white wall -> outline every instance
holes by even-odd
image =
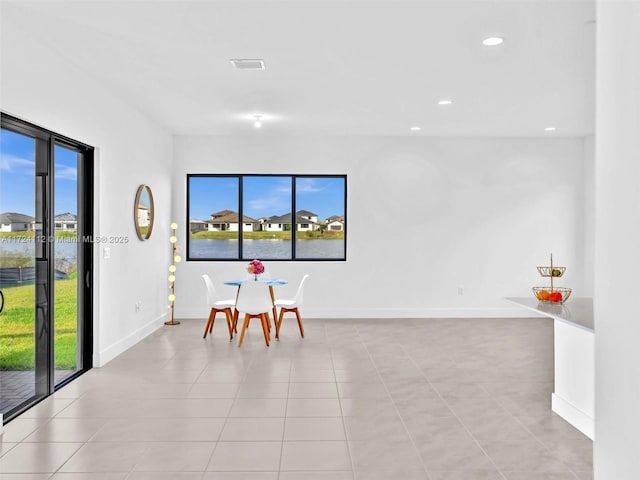
[[[167,267],[170,261],[169,229],[171,185],[172,137],[111,93],[98,79],[86,76],[73,62],[54,51],[33,27],[27,15],[9,5],[2,5],[2,36],[1,109],[5,112],[96,147],[96,212],[95,235],[128,236],[129,244],[107,244],[111,251],[111,259],[102,259],[100,246],[94,245],[95,265],[94,364],[100,366],[159,326],[167,314]],[[137,187],[142,183],[149,184],[155,194],[156,220],[152,237],[144,243],[137,239],[134,229],[134,199]],[[142,307],[139,313],[135,313],[134,306],[139,301]]]
[[[640,304],[638,300],[638,275],[640,271],[640,132],[640,58],[637,53],[640,42],[640,1],[601,2],[597,10],[597,97],[596,152],[596,238],[594,307],[596,339],[596,396],[594,466],[595,480],[635,480],[640,478],[640,452],[638,438],[640,430]]]
[[[589,297],[593,297],[594,282],[595,230],[595,137],[592,134],[584,139],[584,213],[583,255],[584,267],[584,296]]]
[[[348,262],[266,262],[267,269],[274,277],[284,277],[296,283],[304,273],[311,273],[304,306],[306,317],[394,317],[528,315],[504,301],[504,296],[529,296],[533,285],[545,285],[534,267],[546,264],[552,251],[556,264],[568,267],[562,284],[573,288],[576,296],[585,296],[584,243],[584,143],[582,139],[354,137],[267,137],[262,132],[246,137],[199,137],[179,136],[174,138],[174,189],[173,212],[181,227],[180,243],[185,243],[186,173],[331,173],[348,175]],[[176,312],[183,317],[205,317],[204,287],[199,276],[206,271],[218,282],[244,275],[245,262],[186,262],[178,267]],[[280,287],[282,295],[293,294],[294,286]],[[398,224],[400,229],[376,228],[390,223]]]

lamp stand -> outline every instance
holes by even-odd
[[[165,325],[177,325],[181,322],[174,320],[175,289],[175,275],[176,267],[175,265],[176,261],[179,261],[180,257],[176,255],[177,246],[176,245],[177,240],[176,233],[177,226],[176,222],[171,224],[172,234],[170,240],[172,247],[172,255],[171,264],[169,268],[170,274],[169,280],[170,282],[170,293],[169,298],[170,302],[171,318],[169,321],[164,322]]]

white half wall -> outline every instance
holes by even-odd
[[[94,366],[102,365],[160,326],[167,316],[167,292],[166,273],[170,258],[169,236],[171,184],[172,136],[123,101],[100,79],[87,76],[80,65],[52,47],[18,6],[3,4],[2,8],[1,33],[1,107],[3,111],[53,131],[96,147],[95,176],[95,236],[127,236],[128,243],[94,245]],[[138,184],[150,185],[154,194],[156,210],[156,221],[151,239],[143,243],[136,236],[133,219],[134,198]],[[103,246],[110,247],[111,258],[103,259]],[[136,312],[133,305],[140,302],[141,310]]]
[[[640,57],[637,52],[640,41],[640,1],[599,1],[597,7],[597,55],[596,190],[596,239],[594,304],[596,357],[596,380],[594,470],[596,480],[635,480],[640,478],[640,452],[638,438],[640,427],[640,304],[638,300],[638,277],[640,270],[640,139]]]
[[[552,251],[556,264],[568,267],[561,284],[574,288],[574,296],[585,296],[584,140],[580,138],[553,139],[543,138],[277,137],[258,132],[245,137],[183,136],[174,137],[173,214],[180,226],[179,243],[186,243],[186,177],[187,173],[348,174],[348,241],[346,262],[266,262],[270,276],[288,278],[294,285],[279,287],[280,295],[292,295],[303,273],[311,274],[305,293],[304,314],[308,317],[381,317],[522,316],[527,314],[504,301],[502,297],[531,295],[531,286],[547,284],[538,274],[535,266],[547,264]],[[176,288],[178,317],[206,317],[202,273],[209,273],[219,285],[225,279],[243,276],[246,261],[236,262],[184,262],[178,268]]]

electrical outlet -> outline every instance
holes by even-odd
[[[141,302],[136,302],[134,306],[135,310],[136,313],[140,311],[141,307]]]
[[[463,287],[458,287],[457,291],[459,296],[462,296],[464,292],[463,291]]]

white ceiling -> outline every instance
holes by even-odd
[[[175,134],[254,134],[250,116],[259,113],[266,117],[260,134],[396,135],[432,135],[583,136],[594,132],[594,106],[595,8],[592,0],[486,1],[333,0],[138,1],[47,1],[3,0],[3,20],[32,30],[68,60]],[[265,71],[242,71],[233,69],[230,58],[262,58],[266,64]],[[482,46],[481,39],[491,35],[505,36],[505,44],[494,49]],[[438,106],[437,100],[447,97],[455,102],[448,107]],[[549,124],[558,128],[551,134],[542,131]],[[423,127],[419,133],[408,131],[413,124]]]

